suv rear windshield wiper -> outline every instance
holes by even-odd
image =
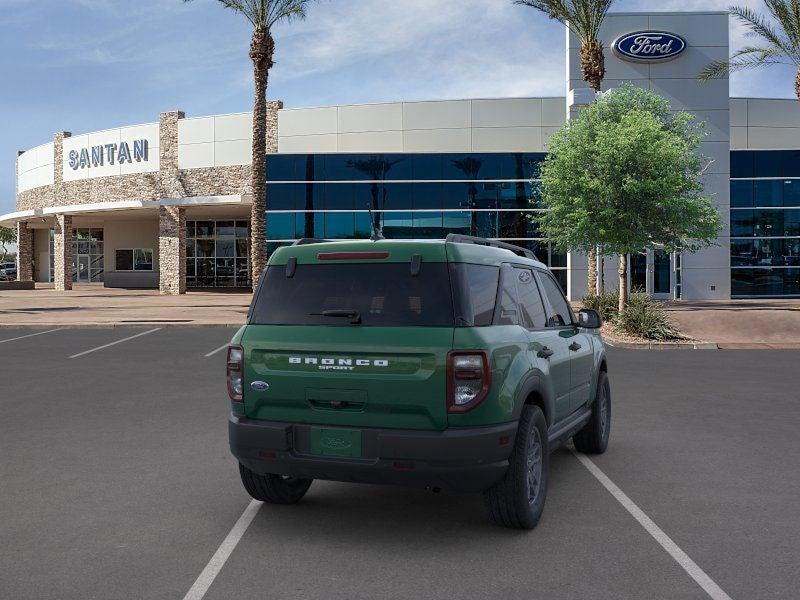
[[[325,310],[320,313],[310,313],[311,316],[337,317],[342,318],[349,318],[351,324],[361,324],[362,322],[361,316],[359,312],[354,310],[338,309],[334,309],[332,310]]]

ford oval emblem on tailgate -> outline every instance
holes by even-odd
[[[268,383],[261,381],[255,381],[251,383],[251,389],[255,391],[267,391],[270,387]]]

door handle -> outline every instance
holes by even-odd
[[[576,351],[580,349],[582,347],[579,343],[575,342],[574,342],[567,348],[572,351]]]
[[[541,347],[543,348],[536,353],[538,357],[547,359],[551,357],[554,353],[552,350],[545,346],[546,347]]]

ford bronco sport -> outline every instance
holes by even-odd
[[[490,518],[503,526],[532,529],[542,514],[548,483],[549,452],[571,439],[579,452],[600,453],[606,450],[610,428],[610,391],[598,313],[586,309],[574,315],[553,275],[525,249],[479,238],[451,235],[444,241],[302,241],[274,252],[261,278],[245,325],[235,334],[227,356],[227,384],[231,402],[229,433],[231,451],[238,460],[242,483],[253,499],[286,505],[301,500],[314,479],[406,485],[465,492],[482,492]]]

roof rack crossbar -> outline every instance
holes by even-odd
[[[303,238],[294,242],[292,245],[296,246],[319,243],[324,243],[333,241],[334,240],[325,239],[307,238]]]
[[[499,248],[508,250],[519,256],[522,256],[533,260],[537,260],[535,255],[531,250],[518,246],[500,241],[477,237],[451,233],[446,236],[446,243],[466,243]]]

